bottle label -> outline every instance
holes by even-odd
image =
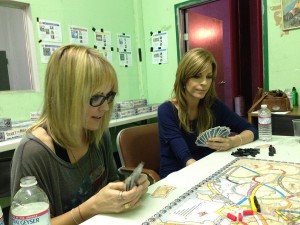
[[[4,219],[2,215],[0,218],[0,225],[4,225]]]
[[[271,117],[258,117],[258,123],[261,125],[267,125],[271,124]]]
[[[13,223],[13,225],[27,225],[31,224],[38,225],[50,225],[50,212],[49,208],[46,210],[36,214],[28,215],[24,216],[20,216],[12,215]]]

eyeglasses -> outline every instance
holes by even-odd
[[[101,105],[105,102],[106,99],[108,104],[109,103],[113,102],[114,99],[116,95],[116,92],[110,91],[112,92],[109,92],[106,96],[102,95],[95,95],[90,98],[90,102],[89,102],[91,106],[96,107],[100,106]]]

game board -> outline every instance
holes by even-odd
[[[256,224],[265,225],[293,225],[300,224],[300,164],[245,158],[237,158],[206,179],[202,181],[183,194],[143,223],[143,225],[184,225],[200,224],[209,225],[244,224],[252,225]],[[226,216],[229,213],[234,215],[253,208],[250,199],[254,196],[256,197],[262,212],[254,212],[254,215],[243,216],[241,221],[234,221]]]

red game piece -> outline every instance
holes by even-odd
[[[236,221],[237,219],[238,218],[234,215],[230,213],[227,213],[227,218],[232,219],[230,220]]]
[[[253,210],[243,210],[243,215],[254,215],[254,214]]]
[[[238,213],[238,221],[242,221],[243,218],[241,213]]]

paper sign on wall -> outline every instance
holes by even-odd
[[[117,34],[117,40],[119,52],[119,62],[120,66],[125,66],[125,67],[133,65],[132,64],[132,60],[131,43],[131,36],[127,34]]]
[[[168,50],[168,34],[165,30],[165,32],[160,32],[152,34],[151,38],[152,54],[152,63],[155,64],[164,64],[168,62],[167,54]]]
[[[88,45],[88,29],[86,28],[75,26],[69,26],[70,42],[76,44]]]
[[[167,48],[168,46],[168,34],[165,30],[165,32],[161,32],[155,33],[152,35],[152,47],[155,48]]]
[[[119,51],[131,51],[131,36],[129,35],[123,34],[119,34],[117,35],[118,41],[117,40]]]
[[[152,55],[152,63],[155,64],[164,64],[168,62],[167,53],[167,49],[155,49],[157,50],[153,50]]]
[[[42,63],[48,63],[49,60],[54,50],[55,50],[60,47],[61,47],[61,44],[50,43],[46,43],[42,42],[43,43],[40,43],[41,60]]]
[[[38,27],[39,39],[45,42],[62,42],[62,34],[61,27],[60,23],[56,22],[43,20],[39,20],[38,23]]]
[[[131,66],[132,64],[132,53],[130,52],[119,52],[119,60],[120,66]]]
[[[106,57],[107,60],[111,63],[112,63],[112,59],[113,61],[112,56],[112,51],[110,49],[104,50],[106,49],[100,49],[98,50],[100,54],[101,54],[105,57]]]
[[[111,46],[111,32],[109,31],[101,31],[97,30],[93,33],[95,33],[95,45],[96,45],[98,49],[105,47],[106,48],[110,48]]]

